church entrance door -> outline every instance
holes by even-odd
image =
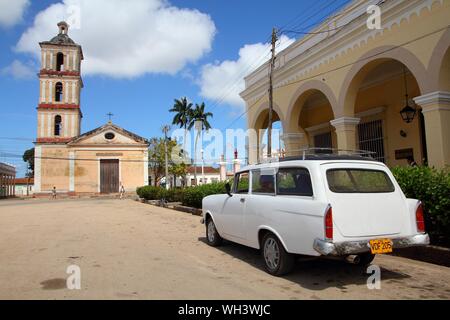
[[[100,192],[105,194],[114,193],[119,193],[119,160],[113,160],[107,159],[109,160],[100,160]]]

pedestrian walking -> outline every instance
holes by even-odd
[[[123,184],[121,184],[120,189],[120,199],[124,199],[125,192],[125,188],[124,188]]]

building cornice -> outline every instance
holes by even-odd
[[[48,75],[55,76],[67,76],[76,77],[80,77],[80,72],[76,71],[58,71],[45,69],[41,69],[39,75],[40,76]]]
[[[331,125],[336,128],[339,128],[347,126],[355,126],[359,124],[361,120],[360,118],[348,117],[343,117],[330,121]]]
[[[38,110],[41,109],[68,109],[72,110],[77,109],[79,110],[80,109],[80,105],[78,104],[62,104],[44,103],[40,103],[37,108]]]
[[[277,63],[274,75],[275,88],[287,85],[292,82],[302,80],[308,76],[321,65],[326,64],[353,49],[364,46],[369,40],[390,30],[395,25],[399,25],[402,20],[409,21],[413,15],[419,16],[422,9],[427,8],[431,9],[432,5],[437,2],[442,4],[444,0],[388,0],[381,4],[383,15],[383,30],[369,30],[366,25],[366,8],[372,4],[379,4],[379,0],[370,0],[363,2],[358,2],[345,8],[342,12],[348,11],[335,20],[326,21],[311,32],[324,31],[345,25],[342,29],[313,35],[300,39],[277,55]],[[246,82],[246,89],[241,93],[241,97],[249,104],[255,103],[257,95],[266,94],[268,83],[268,64],[266,63],[245,78]]]
[[[72,138],[38,138],[35,143],[40,144],[65,144],[72,140]]]
[[[423,107],[423,106],[433,104],[442,104],[449,105],[450,103],[450,92],[439,91],[427,94],[414,98],[414,101],[419,105]]]

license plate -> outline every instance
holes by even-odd
[[[393,245],[392,240],[388,239],[380,239],[378,240],[371,240],[369,241],[372,255],[373,254],[378,254],[391,253],[393,250]]]

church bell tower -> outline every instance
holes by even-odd
[[[65,144],[73,138],[80,135],[81,123],[82,115],[80,107],[80,94],[83,87],[83,83],[81,75],[81,63],[83,59],[83,54],[81,46],[75,43],[68,35],[69,25],[65,22],[61,22],[57,24],[60,33],[49,41],[41,42],[41,69],[39,75],[40,87],[39,104],[37,110],[38,116],[37,137],[36,144]]]

